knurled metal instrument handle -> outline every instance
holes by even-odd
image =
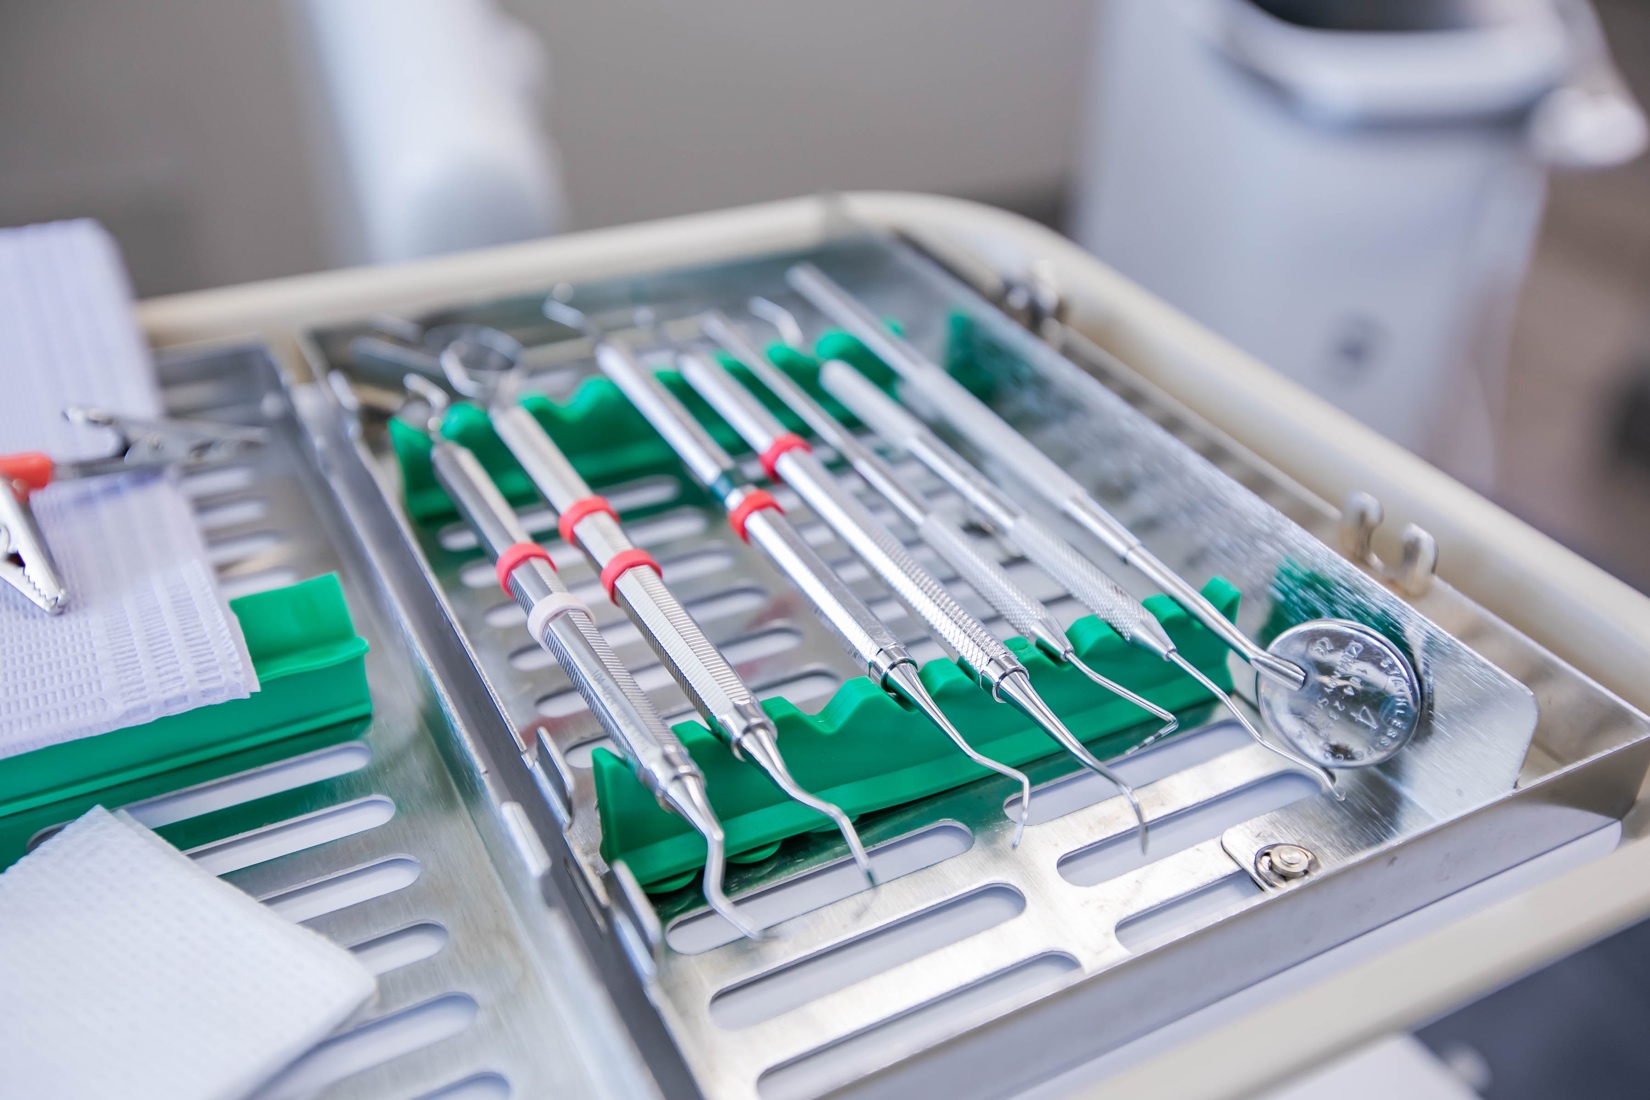
[[[576,689],[644,783],[657,794],[667,792],[675,779],[688,776],[702,778],[702,773],[678,737],[669,729],[587,612],[574,611],[552,620],[539,641],[569,673]],[[581,675],[573,671],[588,665],[590,673]],[[534,568],[544,568],[541,563],[532,563]]]
[[[495,429],[555,511],[561,513],[575,501],[592,495],[589,487],[530,411],[514,402],[502,402],[488,409]]]
[[[955,490],[1029,560],[1058,583],[1090,611],[1112,626],[1126,641],[1142,641],[1161,654],[1174,647],[1151,612],[1064,539],[1031,516],[921,422],[854,368],[837,360],[823,365],[820,383],[889,444],[914,456]]]
[[[842,489],[820,461],[803,446],[790,449],[770,459],[774,471],[838,534],[951,651],[979,675],[994,676],[1005,670],[1022,667],[1012,653],[947,592],[942,584],[910,556],[904,545],[853,496]],[[747,390],[724,370],[703,360],[684,358],[681,365],[688,380],[759,454],[768,455],[787,433],[781,423]]]
[[[840,643],[863,663],[869,675],[880,683],[890,664],[910,659],[896,636],[822,559],[785,517],[766,510],[754,513],[745,522],[752,543],[758,545],[776,566],[808,599],[821,623],[837,637]]]
[[[807,543],[775,506],[752,511],[743,519],[744,533],[807,598],[819,619],[879,682],[893,654],[904,654],[898,640]],[[651,371],[626,350],[610,343],[597,347],[598,365],[673,448],[696,480],[714,493],[731,513],[752,491],[736,463]]]
[[[1137,600],[1063,539],[1036,520],[1023,514],[1008,523],[1003,532],[1005,538],[1091,612],[1111,626],[1125,641],[1144,642],[1161,653],[1173,647],[1157,619]]]
[[[623,756],[646,786],[658,793],[664,791],[675,777],[701,774],[682,744],[662,719],[616,655],[586,610],[575,608],[553,618],[536,641],[554,656]],[[530,542],[530,536],[473,453],[458,444],[438,439],[432,449],[432,464],[440,481],[494,560],[511,547]],[[568,597],[568,589],[545,560],[527,559],[508,578],[514,598],[531,615],[534,606],[547,599]]]
[[[995,562],[984,556],[952,522],[936,513],[928,512],[916,527],[921,538],[957,571],[958,576],[1003,616],[1015,632],[1027,638],[1036,638],[1045,609],[1037,603]]]
[[[753,693],[666,586],[654,569],[642,564],[618,574],[612,585],[613,596],[634,620],[653,649],[717,734],[736,744],[749,732],[773,729]],[[586,484],[528,409],[513,404],[493,407],[493,425],[532,480],[559,513],[592,494]],[[619,555],[635,549],[617,521],[605,511],[592,511],[579,519],[572,530],[578,545],[603,570]]]
[[[1141,637],[1157,648],[1173,647],[1153,616],[1137,601],[1065,541],[1023,511],[1021,507],[923,424],[851,366],[836,361],[825,364],[821,374],[822,385],[892,445],[911,454],[948,484],[1029,559],[1126,639]]]
[[[874,313],[812,265],[805,263],[791,268],[786,279],[824,314],[855,337],[897,373],[927,394],[955,429],[989,451],[1037,489],[1039,493],[1063,507],[1069,498],[1088,495],[1082,485],[947,373],[886,327]],[[1111,521],[1116,530],[1106,540],[1110,549],[1121,556],[1137,541],[1119,522]]]
[[[1004,527],[1010,518],[1022,514],[1021,507],[936,435],[928,427],[851,365],[837,359],[822,364],[820,376],[822,386],[894,449],[909,452],[956,491],[991,524]]]
[[[737,471],[737,464],[711,435],[658,379],[656,374],[641,363],[629,350],[610,342],[604,342],[596,348],[596,359],[604,374],[613,381],[650,424],[672,447],[700,485],[710,487],[731,471]]]
[[[852,437],[841,424],[837,421],[788,375],[768,360],[761,350],[721,311],[711,310],[701,315],[701,324],[707,336],[716,342],[756,376],[763,385],[776,395],[801,418],[820,440],[839,450],[851,445]]]
[[[832,320],[849,331],[908,382],[935,400],[935,405],[956,430],[1014,470],[1017,476],[1090,532],[1122,560],[1145,575],[1258,670],[1295,687],[1305,680],[1305,671],[1266,652],[1219,612],[1198,590],[1144,547],[1140,540],[1051,459],[947,373],[882,324],[872,312],[809,263],[793,266],[786,276],[791,285]]]
[[[662,659],[688,695],[724,729],[712,731],[736,742],[743,736],[745,720],[738,717],[752,709],[761,714],[756,696],[653,570],[645,567],[628,570],[615,581],[616,594],[635,616]]]
[[[947,591],[943,584],[911,556],[905,545],[860,502],[836,484],[834,479],[813,454],[791,451],[780,458],[777,469],[783,479],[823,518],[952,652],[977,673],[991,677],[998,668],[1004,674],[1022,666],[1002,642],[993,635]]]

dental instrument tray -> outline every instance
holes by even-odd
[[[1650,763],[1646,717],[1425,570],[1424,535],[1401,575],[1331,547],[1357,542],[1359,514],[1332,508],[1090,345],[1046,342],[908,240],[857,231],[799,249],[403,309],[308,329],[301,341],[316,381],[288,386],[311,451],[441,704],[427,719],[487,836],[509,838],[498,865],[525,942],[599,988],[623,1038],[605,1054],[638,1062],[663,1094],[737,1098],[899,1093],[1003,1096],[1068,1070],[1625,814]],[[887,626],[890,663],[850,635],[865,618]],[[708,795],[709,820],[666,790],[682,777]],[[656,713],[665,727],[631,745],[612,731]],[[519,1057],[532,1061],[533,1019],[519,1019]],[[815,592],[822,569],[849,592]]]

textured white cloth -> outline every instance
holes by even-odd
[[[375,979],[350,952],[280,917],[231,885],[218,880],[129,817],[97,807],[0,875],[0,1096],[65,1100],[231,1100],[246,1096],[335,1029],[373,994]]]
[[[112,477],[50,486],[32,496],[33,511],[71,597],[65,613],[47,617],[9,586],[0,582],[0,758],[250,694],[258,686],[239,626],[218,589],[187,502],[170,475]],[[131,296],[115,245],[97,223],[79,220],[0,231],[0,454],[39,449],[58,459],[95,457],[113,446],[109,432],[68,424],[61,410],[86,404],[144,418],[161,414],[161,401],[151,362],[131,313]]]

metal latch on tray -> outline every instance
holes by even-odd
[[[1373,535],[1384,519],[1384,510],[1378,499],[1366,492],[1359,490],[1349,494],[1342,509],[1340,528],[1341,550],[1347,558],[1406,595],[1417,598],[1426,594],[1434,578],[1438,557],[1437,542],[1429,532],[1415,524],[1406,524],[1401,534],[1402,555],[1396,567],[1387,566],[1372,550]]]

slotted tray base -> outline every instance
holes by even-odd
[[[274,908],[352,949],[378,974],[378,993],[360,1015],[259,1094],[269,1100],[319,1095],[394,1100],[441,1096],[636,1095],[635,1056],[621,1044],[597,1078],[587,1057],[620,1037],[598,1009],[605,999],[560,922],[529,892],[533,919],[518,921],[521,873],[502,865],[467,806],[462,778],[474,767],[454,741],[436,691],[318,474],[270,358],[258,348],[164,358],[159,367],[169,415],[266,425],[271,443],[246,465],[206,470],[185,480],[220,580],[231,597],[336,570],[358,631],[372,646],[366,662],[375,706],[373,719],[329,738],[330,746],[248,769],[128,807],[147,824],[187,826],[193,859]]]
[[[802,1097],[845,1086],[873,1095],[907,1094],[943,1065],[946,1094],[992,1096],[1035,1082],[1496,871],[1597,828],[1602,815],[1624,811],[1644,766],[1643,719],[1440,583],[1426,602],[1446,632],[1315,541],[1334,537],[1334,512],[1111,364],[1094,362],[1113,389],[1092,407],[1060,397],[1061,367],[1014,396],[1019,413],[1041,418],[1045,445],[1094,482],[1155,550],[1197,582],[1216,572],[1238,582],[1250,631],[1274,609],[1271,581],[1283,560],[1304,562],[1400,625],[1419,652],[1434,705],[1428,729],[1393,775],[1356,775],[1342,804],[1227,722],[1196,728],[1121,763],[1156,825],[1149,854],[1139,853],[1128,810],[1107,785],[1054,755],[1035,766],[1039,803],[1021,848],[1010,851],[1009,784],[994,778],[859,822],[885,883],[857,891],[834,836],[803,838],[729,877],[732,888],[762,921],[780,921],[771,940],[737,941],[688,888],[653,900],[664,933],[656,959],[637,940],[652,916],[643,898],[620,896],[600,860],[587,760],[602,731],[538,651],[461,528],[409,527],[406,533],[552,814],[561,819],[578,889],[612,921],[697,1089],[716,1097]],[[758,554],[726,533],[719,515],[682,504],[668,477],[595,488],[623,511],[634,537],[664,563],[666,579],[751,684],[813,710],[855,669]],[[805,254],[886,313],[909,323],[909,336],[938,355],[948,308],[990,309],[892,244],[859,238],[800,254],[572,288],[573,302],[609,328],[625,329],[636,303],[650,303],[667,321],[713,305],[738,313],[752,293],[783,298],[783,267]],[[446,309],[424,321],[494,324],[522,340],[538,387],[560,399],[591,371],[588,343],[542,319],[536,295]],[[665,716],[686,718],[686,701],[621,614],[599,598],[589,566],[549,535],[555,526],[543,511],[525,517]],[[1635,759],[1608,778],[1538,771],[1514,794],[1535,716],[1526,684],[1562,700],[1586,732],[1537,738],[1544,762],[1576,762],[1631,749]],[[1249,869],[1254,850],[1274,838],[1309,842],[1326,872],[1280,890],[1261,886]],[[394,457],[370,421],[361,446],[388,509],[400,513]],[[364,324],[314,333],[315,366],[342,365]],[[1005,563],[1069,622],[1080,610],[1027,563]],[[832,561],[848,554],[791,498],[785,507]],[[886,591],[850,566],[861,595],[893,617]],[[905,619],[897,624],[923,660],[938,650]],[[905,466],[915,483],[945,501],[936,481]],[[1490,654],[1512,677],[1461,644],[1462,640]],[[1519,814],[1515,830],[1490,810]],[[1055,432],[1062,416],[1090,420]]]

